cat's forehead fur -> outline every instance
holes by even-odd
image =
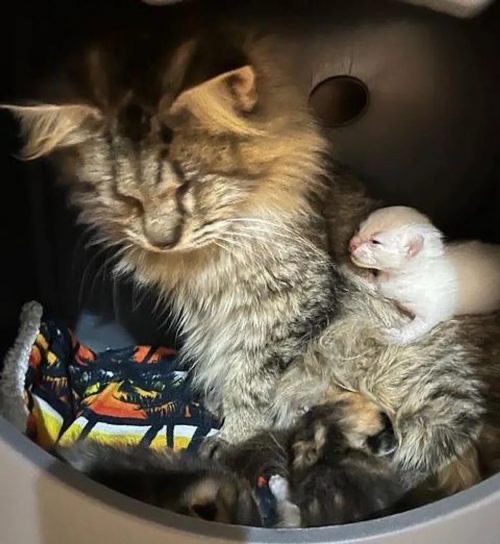
[[[70,199],[81,211],[81,220],[98,228],[108,242],[125,248],[122,260],[155,282],[164,277],[165,259],[174,264],[167,279],[172,284],[185,279],[198,262],[205,270],[207,255],[218,251],[219,246],[235,248],[239,242],[227,237],[245,218],[247,231],[239,237],[258,235],[256,220],[276,224],[276,218],[307,217],[314,205],[314,195],[323,189],[323,160],[327,145],[307,109],[307,100],[285,68],[286,62],[271,48],[272,40],[259,38],[242,44],[238,54],[224,52],[212,62],[198,62],[204,55],[197,40],[177,44],[173,49],[156,51],[147,64],[132,62],[128,76],[124,60],[113,62],[113,47],[93,46],[82,53],[83,68],[69,78],[68,94],[63,102],[32,107],[10,107],[21,119],[26,138],[25,156],[35,158],[57,151],[70,191]]]
[[[431,224],[429,218],[417,210],[413,208],[402,206],[394,206],[392,207],[382,208],[374,212],[361,224],[358,235],[363,240],[367,240],[378,234],[392,232],[404,229],[406,231],[414,229],[415,231],[428,230],[421,227],[429,227]]]

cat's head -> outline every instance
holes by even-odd
[[[194,57],[195,43],[187,41],[166,61],[143,73],[139,70],[120,87],[113,63],[118,61],[95,49],[86,54],[85,99],[69,98],[69,102],[10,108],[21,120],[25,142],[24,154],[29,160],[54,153],[61,161],[65,179],[69,181],[71,200],[80,209],[83,222],[96,226],[108,242],[151,254],[187,252],[230,242],[228,233],[236,229],[247,218],[274,217],[280,214],[295,213],[306,205],[308,196],[317,184],[324,144],[306,109],[305,99],[293,86],[288,84],[264,52],[245,54],[247,62],[188,85],[186,71]],[[156,78],[153,84],[148,78],[152,73]]]

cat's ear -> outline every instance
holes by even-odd
[[[223,108],[228,110],[232,110],[236,113],[249,113],[254,109],[258,101],[258,95],[256,82],[257,78],[254,68],[250,64],[236,69],[226,72],[211,79],[186,90],[179,95],[172,106],[171,112],[181,109],[186,105],[192,105],[203,102],[206,106],[210,105],[219,109]]]
[[[234,102],[234,106],[241,111],[246,112],[251,112],[256,105],[258,99],[256,81],[256,75],[254,69],[248,65],[222,75],[222,82],[230,96]]]
[[[424,241],[423,237],[420,235],[411,235],[405,242],[405,250],[408,257],[413,257],[417,255],[421,251],[423,247]]]
[[[92,136],[91,132],[84,129],[89,120],[98,121],[102,118],[101,114],[97,109],[84,105],[61,105],[43,104],[32,106],[25,106],[3,105],[1,107],[11,112],[20,120],[24,142],[22,157],[27,160],[35,159],[48,154],[57,148],[71,146],[81,143]]]

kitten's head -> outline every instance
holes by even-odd
[[[406,207],[398,206],[380,209],[372,213],[361,225],[356,235],[350,240],[349,247],[352,261],[359,267],[385,271],[397,270],[403,267],[412,259],[419,255],[431,257],[442,255],[443,250],[442,235],[430,222],[428,218],[416,210]]]
[[[197,42],[189,41],[152,67],[143,59],[148,71],[134,70],[134,77],[118,78],[118,58],[97,47],[85,53],[85,84],[79,86],[79,99],[63,104],[42,104],[31,107],[11,107],[21,120],[26,143],[24,155],[31,159],[57,152],[70,183],[72,201],[81,211],[82,221],[98,227],[108,243],[121,244],[137,254],[184,253],[231,242],[229,233],[238,229],[246,218],[273,217],[302,210],[317,183],[324,143],[306,110],[305,100],[292,85],[288,85],[262,48],[256,46],[242,53],[247,63],[231,61],[222,72],[210,72],[205,79],[188,77],[197,57]]]
[[[334,402],[330,402],[312,407],[297,423],[291,434],[291,465],[293,469],[299,470],[306,469],[319,462],[341,458],[351,451],[355,451],[372,456],[389,459],[398,446],[390,418],[384,413],[370,400],[360,395],[347,395],[344,399]]]

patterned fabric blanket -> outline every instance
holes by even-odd
[[[124,444],[158,449],[167,448],[195,452],[203,439],[216,433],[222,424],[203,407],[192,390],[190,374],[176,365],[175,351],[166,347],[136,346],[119,349],[110,349],[97,353],[80,343],[69,329],[53,320],[44,320],[42,308],[38,303],[29,303],[22,309],[20,330],[17,340],[5,358],[0,384],[1,414],[41,447],[49,451],[56,444],[67,446],[81,440],[94,440],[111,445]],[[255,483],[255,496],[258,501],[264,526],[273,527],[277,520],[276,499],[269,488],[267,476],[261,476]]]
[[[18,342],[31,343],[19,354],[19,344],[7,355],[2,382],[4,413],[17,412],[16,425],[42,448],[49,449],[57,443],[64,445],[87,439],[109,444],[123,443],[160,449],[165,447],[195,451],[204,438],[217,432],[221,425],[216,418],[204,409],[193,395],[188,372],[176,368],[175,350],[161,347],[137,346],[97,353],[80,343],[66,327],[52,320],[40,321],[37,334],[20,335]],[[13,401],[18,406],[9,406]]]

